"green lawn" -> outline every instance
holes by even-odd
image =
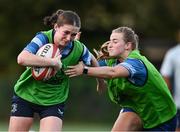
[[[68,124],[64,124],[63,131],[110,131],[112,126],[109,124],[96,124],[88,123],[90,124],[84,123],[76,123],[70,124],[72,123],[66,123]]]
[[[103,124],[95,123],[97,124],[93,123],[75,123],[65,122],[63,127],[63,131],[94,131],[92,132],[99,131],[110,131],[112,126],[111,124]],[[0,131],[7,131],[8,129],[8,124],[3,122],[1,122],[0,125]],[[36,125],[35,123],[31,129],[31,131],[38,131],[38,125],[36,122]]]

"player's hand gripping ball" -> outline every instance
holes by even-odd
[[[45,81],[49,79],[57,73],[57,69],[56,71],[53,67],[32,67],[32,76],[35,77],[33,78],[37,80],[41,80]],[[58,56],[60,55],[60,51],[58,47],[56,45],[52,44],[48,43],[50,44],[46,44],[39,49],[36,54],[36,55],[49,58],[53,58]]]

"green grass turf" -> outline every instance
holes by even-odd
[[[110,131],[112,126],[112,124],[105,124],[93,123],[83,122],[85,123],[69,122],[64,122],[63,129],[64,132],[69,131],[69,132],[72,131],[91,131],[95,132],[98,131],[96,132],[103,131]],[[8,129],[8,124],[4,122],[0,122],[0,131],[7,131]],[[34,131],[38,131],[39,128],[39,124],[38,123],[34,123],[31,129],[32,132]]]

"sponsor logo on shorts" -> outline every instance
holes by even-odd
[[[14,103],[13,102],[11,112],[14,113],[17,111],[17,105],[18,104]]]
[[[63,115],[64,112],[62,111],[60,111],[62,110],[58,108],[58,113],[61,115]]]

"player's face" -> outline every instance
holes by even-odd
[[[59,26],[55,27],[55,31],[54,40],[55,44],[56,44],[60,47],[65,47],[67,44],[75,39],[76,35],[79,31],[79,28],[74,26],[65,24],[65,25],[58,27]]]
[[[117,58],[122,55],[125,51],[126,44],[124,40],[123,39],[123,33],[112,33],[110,37],[110,43],[108,45],[108,51],[110,56],[113,57]]]

